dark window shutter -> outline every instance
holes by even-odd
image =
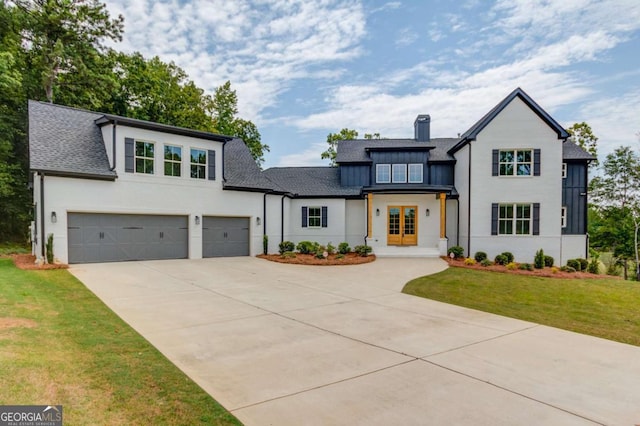
[[[215,172],[215,162],[216,152],[213,150],[208,150],[208,180],[215,180],[216,177]]]
[[[540,233],[540,203],[534,203],[533,206],[533,235],[539,235]]]
[[[321,209],[321,225],[324,229],[325,228],[327,227],[328,217],[328,210],[327,206],[322,206]]]
[[[308,208],[305,206],[303,206],[302,209],[302,227],[305,228],[308,226]]]
[[[499,208],[499,204],[497,203],[492,203],[491,222],[491,235],[498,235],[498,222]]]
[[[541,150],[539,149],[534,149],[534,176],[540,176],[540,162]]]
[[[499,174],[499,150],[495,149],[493,150],[492,151],[492,176],[498,176]]]
[[[125,138],[125,172],[133,173],[135,167],[134,154],[135,150],[134,143],[134,139],[130,138]]]

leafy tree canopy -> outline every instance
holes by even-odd
[[[570,139],[575,143],[597,158],[597,142],[599,138],[593,134],[591,127],[585,122],[575,123],[566,130],[571,135]],[[598,164],[598,159],[589,164],[595,168]]]

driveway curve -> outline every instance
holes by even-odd
[[[440,259],[381,259],[366,265],[330,267],[285,265],[254,258],[238,258],[136,262],[76,265],[69,271],[210,394],[247,425],[432,424],[525,425],[536,424],[640,424],[640,348],[402,294],[403,285],[412,278],[435,273],[447,267]]]

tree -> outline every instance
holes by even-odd
[[[69,85],[80,82],[83,90],[103,85],[104,70],[99,67],[104,40],[121,41],[124,19],[121,15],[112,20],[105,5],[96,0],[14,0],[13,3],[20,13],[22,28],[21,34],[32,76],[37,83],[47,101],[53,102],[57,87],[62,83]]]
[[[569,139],[597,158],[597,142],[599,138],[593,134],[591,127],[585,122],[575,123],[566,130],[571,135]],[[597,167],[599,163],[597,159],[590,163],[590,166]]]
[[[595,228],[594,237],[603,241],[624,264],[626,277],[628,260],[634,257],[636,264],[636,279],[640,280],[640,259],[638,243],[638,235],[640,231],[640,156],[630,147],[621,146],[612,153],[608,154],[602,165],[603,176],[595,177],[591,183],[592,199],[602,218],[605,225],[601,229]]]
[[[237,111],[237,96],[235,90],[232,90],[230,81],[228,81],[216,89],[212,101],[212,109],[214,116],[214,126],[217,132],[226,135],[238,137],[242,138],[249,149],[255,161],[260,165],[264,162],[264,153],[269,151],[269,146],[261,143],[261,136],[255,124],[250,121],[236,117]]]
[[[336,162],[337,146],[339,141],[344,140],[352,140],[357,139],[358,135],[358,131],[346,128],[342,128],[339,133],[328,133],[326,141],[329,145],[329,148],[325,151],[321,153],[321,159],[330,159],[330,166],[336,166]]]

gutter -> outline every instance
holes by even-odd
[[[470,215],[471,207],[471,186],[472,180],[471,176],[472,168],[471,155],[472,147],[469,142],[469,157],[468,162],[469,160],[468,169],[468,200],[467,223],[468,227],[467,231],[468,235],[467,236],[467,253],[470,257],[470,247],[471,225],[471,213]]]

